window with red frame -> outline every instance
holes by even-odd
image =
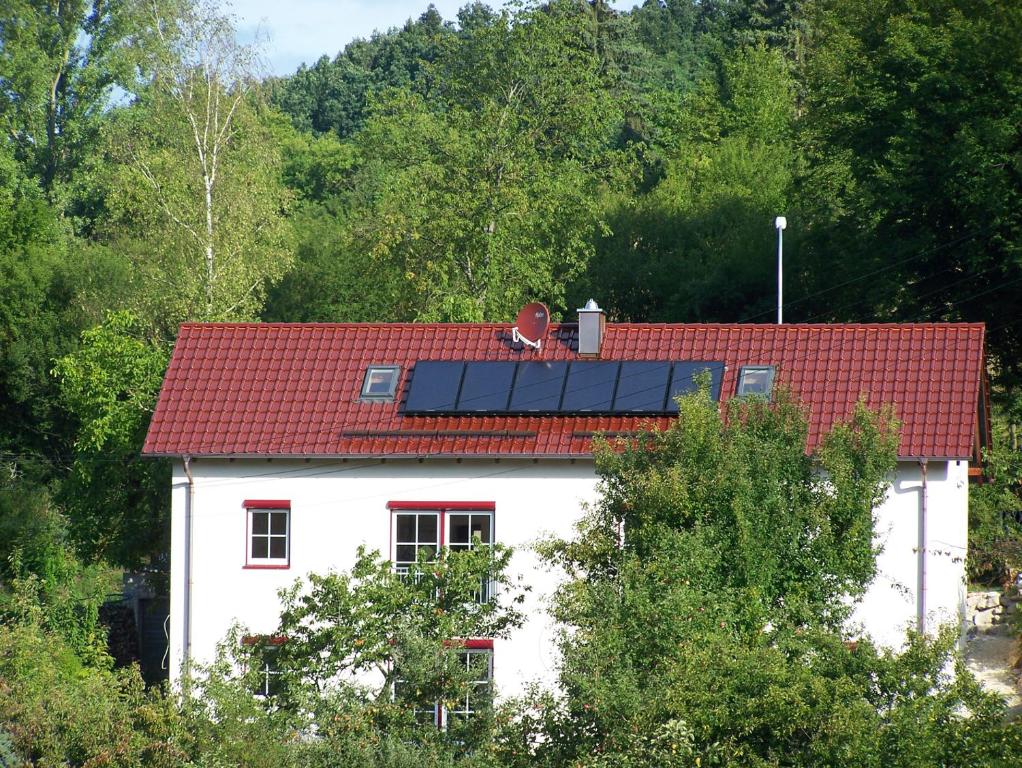
[[[466,690],[456,699],[445,703],[418,699],[410,682],[399,678],[394,682],[393,693],[394,699],[412,707],[414,716],[417,722],[447,729],[464,722],[492,704],[493,690],[493,642],[487,639],[474,639],[465,641],[451,641],[451,645],[456,647],[457,663],[467,673]]]
[[[244,504],[247,516],[246,567],[255,568],[289,568],[290,550],[290,528],[291,510],[289,501],[279,500],[246,500]]]
[[[398,574],[406,574],[421,556],[431,560],[443,546],[455,551],[470,550],[479,546],[491,547],[494,542],[494,517],[495,505],[491,502],[392,502],[388,505],[392,514],[391,559]],[[489,601],[493,587],[487,579],[480,587],[479,603]]]
[[[254,685],[252,691],[256,696],[265,698],[277,695],[280,691],[280,672],[278,664],[278,654],[286,638],[278,636],[260,635],[244,636],[241,644],[254,647],[249,661],[251,668],[256,672]]]

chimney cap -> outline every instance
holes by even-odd
[[[590,298],[586,303],[584,307],[577,310],[578,312],[589,311],[602,312],[603,310],[598,305],[594,299]]]

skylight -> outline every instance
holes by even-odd
[[[395,396],[400,373],[400,366],[370,366],[366,372],[361,392],[361,399],[375,401],[392,401]]]
[[[743,366],[740,370],[737,395],[741,396],[754,395],[764,397],[769,397],[771,393],[775,370],[774,366]]]

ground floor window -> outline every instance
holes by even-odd
[[[280,691],[280,671],[278,660],[280,649],[284,642],[284,638],[276,636],[256,635],[242,638],[242,644],[251,647],[251,654],[249,658],[251,677],[254,681],[252,690],[255,695],[261,697],[268,697],[277,695]]]
[[[413,687],[413,683],[399,677],[393,686],[394,700],[407,702],[412,707],[416,721],[425,725],[434,725],[441,728],[455,728],[491,705],[493,693],[493,654],[492,641],[484,638],[457,642],[457,649],[452,649],[458,668],[466,674],[463,692],[454,700],[444,702],[424,700]]]
[[[452,724],[452,721],[463,721],[477,714],[481,709],[488,708],[492,700],[492,674],[493,654],[492,649],[467,649],[459,653],[459,665],[463,666],[468,676],[468,688],[462,697],[445,707],[443,713],[447,724]]]

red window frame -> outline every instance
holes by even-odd
[[[286,570],[290,568],[292,544],[291,524],[292,510],[290,500],[249,499],[244,501],[242,505],[245,511],[245,523],[246,529],[244,543],[244,554],[243,569],[250,570]],[[286,555],[285,562],[263,562],[261,558],[253,560],[251,556],[251,519],[253,510],[287,510]]]
[[[465,638],[445,641],[443,647],[465,651],[486,652],[488,657],[488,683],[490,687],[490,693],[492,697],[495,673],[494,660],[494,642],[492,638]],[[442,731],[448,727],[448,718],[449,714],[443,702],[436,700],[433,704],[433,725]],[[392,693],[396,696],[396,690]]]
[[[448,513],[484,513],[490,515],[490,543],[496,543],[495,522],[495,502],[489,501],[414,501],[392,500],[387,503],[387,507],[390,512],[389,553],[391,562],[395,562],[395,538],[394,523],[395,513],[406,512],[416,512],[433,513],[437,515],[437,548],[447,547],[447,530],[448,524],[447,517]]]

